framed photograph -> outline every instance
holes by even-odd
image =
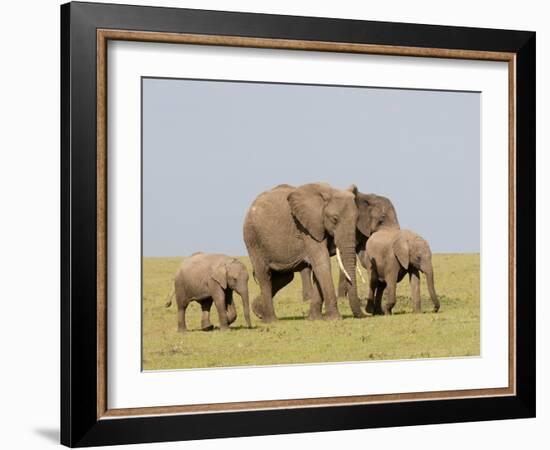
[[[71,2],[61,7],[61,199],[62,205],[61,442],[70,447],[535,417],[535,32]]]

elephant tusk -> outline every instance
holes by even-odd
[[[366,281],[363,275],[362,270],[360,266],[360,262],[358,257],[357,260],[357,265],[356,263],[357,270],[361,279],[364,284],[366,284]]]
[[[352,283],[351,277],[350,276],[344,267],[341,257],[340,252],[338,247],[336,247],[336,254],[339,266],[340,266],[340,268],[346,277],[349,282]]]

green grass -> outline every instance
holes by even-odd
[[[143,369],[148,370],[304,363],[450,357],[480,355],[480,339],[479,254],[434,254],[433,259],[436,287],[441,303],[441,311],[437,314],[430,313],[432,306],[428,295],[424,275],[421,279],[423,314],[412,314],[408,276],[398,286],[398,299],[392,316],[381,316],[353,319],[346,299],[339,299],[339,308],[344,317],[342,321],[306,321],[309,304],[301,300],[301,280],[297,273],[293,282],[278,293],[275,299],[275,308],[279,321],[265,325],[251,313],[253,329],[245,329],[240,296],[234,295],[239,316],[229,332],[212,331],[204,332],[199,330],[201,309],[197,302],[192,302],[187,311],[187,325],[191,331],[178,333],[175,300],[170,308],[165,308],[165,301],[173,286],[173,278],[182,258],[144,258],[143,339]],[[249,285],[251,302],[260,291],[252,276]],[[367,287],[359,280],[359,293],[362,299],[366,297]],[[211,320],[217,326],[217,312],[212,306]],[[337,277],[336,262],[333,260],[333,277]],[[241,258],[251,272],[248,257]]]

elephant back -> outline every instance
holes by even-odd
[[[250,254],[257,253],[270,256],[265,259],[280,261],[285,261],[294,257],[288,254],[288,249],[292,249],[291,253],[298,253],[302,251],[301,244],[293,245],[288,245],[289,241],[301,240],[296,223],[292,215],[288,201],[288,195],[296,189],[292,185],[280,185],[258,195],[251,205],[245,217],[243,228],[244,241]],[[284,241],[285,245],[281,245]]]
[[[245,219],[245,227],[250,226],[261,229],[269,226],[272,220],[280,219],[281,215],[290,217],[291,213],[287,198],[288,196],[295,188],[289,185],[282,184],[273,188],[258,195],[253,202],[247,212]]]

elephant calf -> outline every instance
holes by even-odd
[[[431,253],[428,242],[419,235],[409,230],[393,229],[382,229],[372,234],[366,243],[365,264],[369,271],[370,276],[367,312],[377,314],[390,314],[396,302],[396,286],[408,272],[409,275],[414,312],[421,312],[420,287],[419,272],[423,272],[426,276],[429,293],[434,306],[434,313],[440,309],[440,303],[435,292]],[[382,306],[382,296],[386,286],[388,290],[388,302]]]
[[[201,328],[206,331],[213,329],[210,319],[210,310],[213,302],[218,312],[220,330],[227,330],[230,324],[236,320],[237,315],[233,299],[233,290],[242,297],[245,321],[248,327],[251,327],[249,311],[248,282],[249,277],[247,269],[241,262],[234,258],[223,254],[208,254],[199,252],[194,254],[183,261],[175,277],[175,293],[178,311],[178,331],[183,332],[187,330],[185,316],[187,307],[192,300],[200,303],[202,311]],[[171,300],[166,304],[168,308],[171,304]]]

